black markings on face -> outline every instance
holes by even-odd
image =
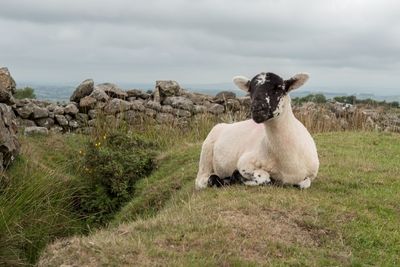
[[[282,104],[281,101],[287,93],[283,79],[277,75],[272,73],[260,73],[253,78],[250,82],[251,111],[253,120],[258,123],[263,122],[275,117],[279,116],[282,108]]]

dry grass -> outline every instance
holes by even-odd
[[[139,216],[129,216],[112,227],[97,232],[87,237],[77,237],[57,242],[49,246],[39,262],[39,266],[58,266],[62,264],[77,266],[252,266],[266,265],[279,266],[285,265],[308,266],[347,266],[352,265],[395,266],[400,264],[400,234],[398,230],[400,195],[400,178],[399,174],[400,136],[392,134],[362,133],[328,133],[315,136],[322,160],[319,177],[310,189],[302,191],[286,187],[266,187],[250,188],[241,186],[219,189],[209,189],[199,192],[193,191],[193,182],[197,168],[196,162],[199,145],[179,147],[165,157],[158,171],[145,180],[137,193],[143,201],[121,211],[121,213],[133,213],[138,212]],[[147,214],[138,206],[152,203],[163,202],[156,211]],[[169,196],[153,194],[164,187],[173,192]]]
[[[346,113],[338,117],[331,113],[327,111],[327,109],[322,106],[315,110],[310,110],[305,113],[299,112],[295,112],[295,116],[302,122],[311,133],[333,132],[342,131],[371,131],[375,129],[372,126],[368,121],[368,116],[364,115],[360,109],[353,113]]]

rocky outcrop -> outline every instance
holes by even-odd
[[[20,146],[17,137],[17,125],[15,119],[16,119],[13,112],[11,107],[3,103],[0,103],[0,173],[13,161],[18,154]]]
[[[16,84],[9,71],[7,68],[3,67],[4,68],[0,68],[0,103],[4,103],[9,105],[14,104],[14,99],[12,95],[15,93],[16,89]]]
[[[0,68],[0,173],[13,161],[18,154],[20,146],[17,137],[17,122],[16,117],[10,104],[14,104],[14,100],[12,94],[15,93],[15,89],[16,85],[14,80],[11,76],[7,68]]]

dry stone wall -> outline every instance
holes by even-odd
[[[116,85],[111,83],[96,84],[91,78],[82,82],[73,93],[69,103],[58,104],[46,101],[30,99],[14,100],[11,95],[15,90],[15,82],[11,79],[6,79],[0,76],[0,81],[4,84],[3,95],[8,95],[2,99],[6,99],[12,106],[18,126],[24,129],[24,134],[42,133],[46,134],[50,131],[59,132],[79,131],[86,132],[95,125],[101,114],[107,121],[116,118],[124,120],[129,124],[135,124],[147,117],[153,119],[159,123],[166,123],[176,125],[186,125],[191,119],[203,114],[207,114],[221,117],[227,113],[231,114],[240,113],[240,118],[248,117],[249,113],[250,101],[249,97],[238,97],[232,92],[225,91],[213,96],[191,92],[184,89],[175,81],[166,80],[156,81],[155,90],[146,92],[138,89],[124,91]],[[333,123],[340,126],[327,129],[341,130],[352,129],[371,129],[400,132],[400,119],[398,114],[384,112],[374,109],[333,102],[322,105],[311,103],[306,103],[301,106],[294,107],[295,115],[304,121],[317,120],[324,125]],[[2,70],[7,74],[9,70]]]
[[[157,81],[154,91],[147,92],[137,89],[124,91],[114,84],[110,83],[95,84],[92,79],[87,79],[80,84],[73,93],[69,103],[59,104],[41,100],[29,99],[15,100],[13,107],[19,127],[23,127],[26,134],[37,133],[46,133],[50,131],[60,132],[75,131],[86,131],[95,124],[99,113],[107,118],[120,118],[133,125],[145,117],[151,118],[160,123],[185,124],[192,118],[200,114],[220,115],[227,112],[244,112],[248,109],[249,99],[245,97],[237,97],[233,92],[221,92],[214,97],[202,94],[190,92],[184,89],[175,81]]]

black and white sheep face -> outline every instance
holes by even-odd
[[[250,80],[244,77],[238,76],[234,78],[234,83],[241,89],[250,93],[251,103],[251,112],[253,120],[258,123],[261,123],[277,117],[283,113],[285,98],[290,91],[299,87],[305,83],[308,78],[308,74],[297,74],[288,80],[284,80],[279,76],[273,73],[260,73]]]
[[[285,89],[285,84],[283,79],[277,75],[270,73],[260,73],[253,78],[250,82],[250,87],[249,89],[251,101],[251,111],[252,117],[255,122],[260,123],[268,120],[278,116],[282,113],[284,102],[283,100],[287,93]]]

